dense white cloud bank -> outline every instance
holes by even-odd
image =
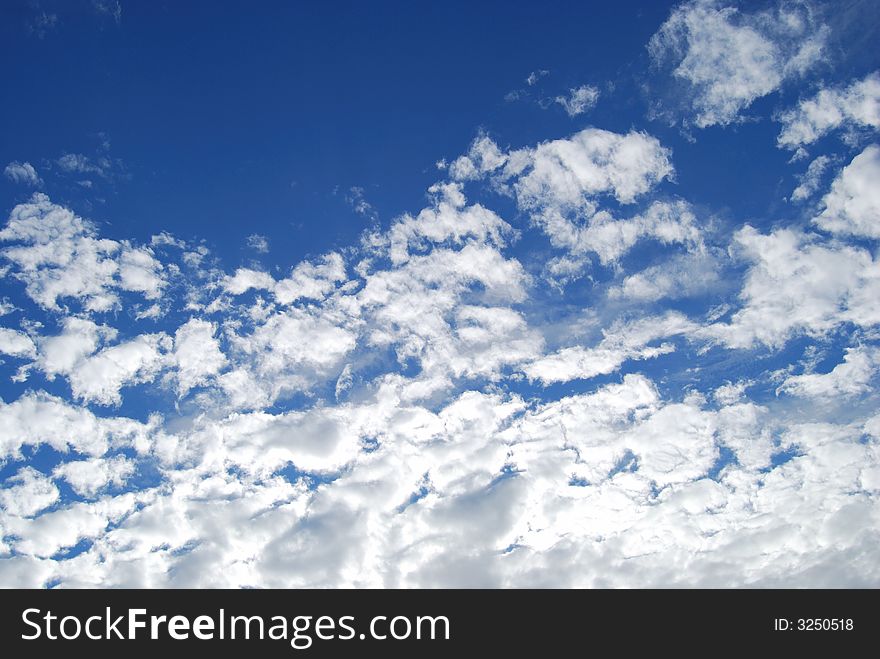
[[[95,297],[163,295],[165,273],[186,267],[136,245],[101,239],[91,225],[41,195],[13,210],[3,234],[10,271],[37,305],[58,318],[58,328],[5,329],[3,351],[22,362],[21,377],[65,378],[71,401],[36,391],[0,405],[0,446],[8,464],[20,464],[0,490],[4,584],[180,586],[847,585],[878,583],[876,498],[880,478],[875,425],[870,416],[843,423],[787,415],[783,402],[806,397],[845,401],[873,395],[878,362],[875,347],[852,348],[828,373],[788,374],[770,404],[750,402],[742,385],[735,395],[695,391],[678,399],[665,397],[650,376],[630,373],[581,393],[540,401],[498,387],[525,378],[539,386],[605,376],[673,354],[681,346],[780,349],[792,335],[822,336],[849,322],[869,331],[879,323],[878,266],[868,249],[788,228],[765,234],[746,226],[734,235],[729,253],[745,266],[738,308],[727,318],[703,319],[676,312],[610,322],[598,338],[551,347],[546,329],[522,313],[538,282],[506,250],[518,232],[485,206],[468,203],[460,182],[432,188],[430,204],[417,215],[403,215],[383,233],[366,233],[357,258],[334,253],[295,266],[283,280],[258,270],[202,271],[208,289],[179,298],[198,312],[172,329],[122,336]],[[530,149],[504,152],[483,137],[465,158],[500,191],[507,190],[562,253],[590,250],[610,262],[646,233],[675,245],[682,268],[716,268],[701,247],[700,223],[684,202],[652,202],[642,214],[622,220],[597,216],[606,197],[628,204],[672,172],[669,155],[655,139],[640,133],[620,135],[592,130]],[[173,409],[144,423],[123,416],[97,415],[84,404],[111,407],[149,386],[194,410],[172,423]],[[608,299],[640,304],[670,295],[671,286],[646,272],[623,273]],[[121,273],[124,252],[149,255],[144,271],[156,274],[151,286],[133,287]],[[51,471],[27,466],[21,454],[46,445],[63,457]],[[75,313],[59,305],[62,294],[42,279],[48,266],[69,282],[62,295],[82,304]],[[106,267],[95,281],[71,276],[82,254]],[[298,391],[316,401],[300,409],[270,409]],[[833,184],[829,196],[859,197],[871,188]],[[58,484],[66,483],[79,498],[62,502]],[[560,217],[578,229],[571,236],[548,218]],[[155,471],[154,482],[137,485],[143,469]],[[607,224],[611,239],[596,238]]]

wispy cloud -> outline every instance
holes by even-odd
[[[58,27],[59,23],[58,14],[51,13],[38,9],[34,16],[26,22],[26,31],[39,39],[43,39]]]
[[[557,96],[554,101],[563,107],[570,117],[574,117],[584,113],[593,108],[597,104],[600,94],[599,90],[595,87],[588,85],[584,85],[579,87],[571,89],[567,96]]]
[[[364,188],[359,186],[352,186],[344,197],[346,201],[355,213],[369,219],[375,219],[377,215],[372,205],[366,200]]]
[[[540,79],[545,77],[549,75],[550,71],[544,69],[540,69],[530,73],[527,77],[525,81],[530,87],[535,85]]]
[[[92,0],[92,5],[95,11],[100,16],[110,17],[116,24],[120,24],[122,17],[122,6],[118,0]]]
[[[824,155],[816,158],[810,163],[806,172],[802,175],[798,177],[798,186],[793,190],[790,200],[796,202],[801,202],[810,198],[818,191],[821,184],[823,174],[831,163],[831,158]]]
[[[247,236],[246,242],[248,247],[259,253],[267,253],[269,250],[269,242],[265,235],[255,233]]]
[[[94,188],[96,182],[106,185],[113,184],[131,177],[124,162],[110,153],[110,141],[104,133],[98,133],[97,137],[99,142],[94,152],[90,155],[79,152],[65,152],[53,162],[61,176],[77,177],[76,183],[82,187],[88,189]]]
[[[93,173],[104,177],[110,166],[110,162],[104,159],[98,163],[94,162],[88,157],[82,154],[72,153],[66,153],[56,161],[60,168],[66,172],[81,173]]]

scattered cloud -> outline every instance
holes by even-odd
[[[461,181],[476,180],[496,170],[507,162],[507,156],[503,154],[495,142],[487,134],[481,134],[471,144],[468,153],[455,159],[448,167],[450,175],[454,180]]]
[[[505,102],[511,103],[523,99],[532,97],[532,89],[544,78],[550,75],[550,70],[538,69],[530,73],[525,79],[526,87],[512,90],[506,94],[504,98]]]
[[[717,323],[696,331],[702,337],[717,340],[733,348],[748,348],[758,344],[779,348],[789,339],[798,334],[821,336],[848,322],[867,329],[880,321],[880,306],[873,292],[880,281],[880,271],[870,251],[855,245],[839,245],[793,229],[780,229],[764,234],[747,225],[735,233],[731,249],[749,265],[740,295],[742,307],[734,313],[728,323]]]
[[[14,183],[28,185],[34,187],[39,187],[44,183],[33,166],[27,162],[12,161],[4,168],[4,175]]]
[[[562,106],[570,117],[574,117],[584,113],[595,107],[598,101],[600,94],[599,90],[595,87],[588,85],[584,85],[579,87],[571,89],[567,96],[557,96],[554,101]]]
[[[748,399],[749,381],[728,382],[685,397],[664,394],[655,380],[630,369],[674,357],[681,348],[713,342],[737,350],[758,342],[780,346],[795,331],[819,335],[847,322],[869,328],[880,321],[874,261],[869,251],[789,229],[739,231],[729,249],[747,265],[738,309],[726,320],[705,321],[678,311],[614,319],[594,342],[584,337],[550,345],[546,329],[519,308],[534,295],[534,280],[508,251],[518,232],[495,211],[467,200],[464,187],[483,180],[494,190],[506,191],[529,218],[557,212],[593,235],[592,248],[612,259],[620,247],[599,248],[595,232],[609,223],[612,246],[627,245],[646,228],[676,238],[689,206],[654,200],[627,220],[595,217],[599,203],[632,204],[672,173],[669,153],[650,135],[591,130],[523,149],[504,150],[483,139],[450,171],[464,180],[433,185],[426,208],[394,219],[386,230],[367,230],[357,251],[303,261],[281,279],[256,270],[212,271],[196,249],[165,232],[155,235],[148,247],[99,237],[95,226],[40,194],[14,209],[0,237],[15,244],[3,251],[11,271],[59,323],[59,331],[3,332],[3,346],[31,371],[69,383],[70,401],[37,390],[0,405],[0,455],[16,463],[17,473],[0,491],[0,512],[8,550],[40,562],[46,569],[19,573],[33,586],[54,578],[67,585],[439,586],[459,583],[461,560],[475,560],[485,567],[480,585],[755,585],[824,583],[821,572],[793,577],[784,559],[795,536],[805,557],[815,563],[833,541],[870,558],[876,544],[868,506],[856,515],[860,533],[827,539],[818,531],[853,515],[853,494],[872,479],[878,458],[861,438],[870,421],[801,423]],[[88,303],[94,296],[159,295],[182,281],[149,277],[189,267],[204,281],[205,302],[168,330],[122,335],[104,305]],[[876,350],[854,347],[830,373],[787,374],[776,403],[807,395],[846,400],[870,394]],[[145,389],[171,392],[179,405],[200,410],[187,423],[172,423],[155,413],[146,422],[111,414],[123,400]],[[644,271],[623,271],[615,304],[677,295],[676,283],[663,284]],[[527,399],[500,386],[523,377],[541,386],[612,376],[583,393]],[[21,449],[45,444],[70,456],[44,474],[24,463]],[[683,281],[718,267],[697,247],[678,252]],[[878,576],[859,568],[839,573],[850,583],[874,582]],[[156,485],[130,485],[143,465],[154,465]],[[295,393],[315,397],[316,403],[290,409],[282,403]],[[82,541],[89,547],[72,563],[58,554]],[[75,281],[58,290],[40,277],[51,266],[54,281]],[[61,480],[77,493],[79,500],[62,500]],[[83,300],[75,312],[57,305],[59,299]],[[773,462],[780,451],[796,456],[785,464]],[[548,235],[566,253],[574,244]],[[647,522],[647,514],[663,516],[662,526]],[[721,446],[735,457],[721,464]]]
[[[7,513],[19,517],[30,517],[50,506],[58,500],[60,495],[59,490],[52,481],[43,474],[30,467],[23,467],[13,476],[7,480],[8,486],[0,490],[0,504]]]
[[[648,49],[655,66],[671,72],[674,79],[682,88],[683,96],[673,95],[686,105],[682,110],[665,107],[664,111],[683,112],[686,123],[692,123],[699,128],[729,124],[739,120],[742,112],[756,100],[781,88],[787,81],[801,77],[822,60],[829,28],[819,23],[809,4],[801,2],[778,2],[774,8],[750,12],[742,11],[719,0],[695,0],[678,5],[649,42]]]
[[[16,357],[28,357],[32,358],[36,356],[36,350],[33,341],[25,334],[19,331],[4,327],[0,327],[0,354]]]
[[[834,87],[821,89],[814,97],[803,100],[794,108],[781,113],[778,118],[782,125],[782,129],[777,139],[778,145],[783,148],[798,149],[811,144],[835,129],[866,127],[876,129],[880,128],[880,75],[876,72],[859,81],[854,82],[846,87]]]
[[[75,183],[84,189],[91,190],[102,184],[106,186],[130,178],[130,174],[122,160],[113,156],[110,151],[111,145],[108,136],[104,133],[98,133],[92,136],[99,142],[92,156],[77,152],[66,152],[54,160],[55,169],[61,176],[73,179]]]
[[[109,486],[123,486],[127,479],[134,474],[136,467],[135,461],[118,454],[110,458],[95,458],[84,460],[76,460],[63,463],[53,470],[53,477],[65,480],[78,495],[85,497],[94,498]]]
[[[15,243],[0,250],[0,256],[15,267],[15,278],[23,282],[30,298],[45,309],[59,309],[59,300],[76,299],[86,311],[108,310],[119,306],[119,295],[115,289],[140,293],[147,299],[155,299],[160,296],[165,283],[161,265],[148,248],[132,246],[128,243],[99,238],[95,227],[66,208],[52,203],[46,194],[35,193],[29,202],[19,205],[14,209],[6,226],[0,233],[0,242]]]
[[[850,397],[870,391],[870,382],[880,368],[880,352],[874,348],[855,348],[847,350],[843,361],[826,374],[809,373],[787,377],[777,391],[795,396],[822,399],[841,397]]]
[[[661,182],[674,176],[669,153],[656,138],[634,131],[624,135],[590,127],[567,138],[543,143],[536,146],[503,152],[485,135],[477,138],[466,155],[455,160],[449,168],[450,175],[461,182],[489,177],[497,191],[514,196],[518,208],[546,233],[554,247],[563,249],[567,253],[547,263],[547,273],[551,280],[562,283],[579,278],[593,254],[604,264],[614,263],[643,238],[653,238],[665,244],[678,243],[697,245],[700,239],[694,216],[685,202],[654,201],[640,214],[622,218],[604,206],[615,204],[621,206],[631,205]]]

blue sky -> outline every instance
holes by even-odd
[[[260,4],[37,0],[5,3],[0,24],[2,106],[0,270],[0,584],[35,586],[599,586],[876,585],[880,418],[877,414],[880,204],[878,9],[870,2],[513,3]]]
[[[525,86],[524,78],[534,69],[554,67],[555,84],[545,85],[547,94],[581,83],[586,66],[597,83],[616,78],[627,56],[638,52],[667,10],[628,3],[613,11],[584,5],[579,16],[550,12],[525,4],[462,3],[428,8],[402,2],[369,8],[354,2],[334,8],[300,3],[268,3],[259,11],[243,12],[237,3],[133,4],[118,25],[85,2],[44,6],[60,22],[40,40],[23,28],[36,13],[26,2],[3,23],[5,56],[21,64],[4,70],[4,83],[30,100],[3,109],[12,125],[33,127],[13,133],[4,145],[9,157],[52,158],[59,149],[92,154],[108,139],[112,157],[121,159],[131,180],[106,192],[106,217],[122,234],[148,238],[158,225],[191,237],[205,237],[219,226],[241,240],[250,231],[272,232],[284,257],[268,256],[282,268],[309,253],[348,244],[363,227],[347,210],[343,192],[356,185],[369,192],[369,202],[387,218],[417,207],[436,178],[435,161],[460,155],[480,126],[490,127],[515,145],[570,131],[572,124],[563,111],[544,112],[533,103],[506,103],[505,94]],[[216,241],[225,258],[241,258],[236,242]],[[622,34],[612,27],[623,22],[640,27]],[[628,128],[637,114],[629,113],[619,127]]]

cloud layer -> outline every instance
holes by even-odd
[[[381,223],[361,188],[351,188],[346,200],[371,222],[355,243],[273,269],[262,264],[270,239],[254,233],[242,244],[250,261],[229,267],[204,244],[160,232],[147,241],[123,238],[66,205],[40,181],[7,166],[7,178],[41,188],[12,206],[0,236],[4,292],[0,357],[19,394],[0,403],[0,585],[39,587],[402,587],[877,586],[880,582],[880,421],[877,386],[880,371],[879,148],[873,141],[873,76],[843,86],[812,88],[775,117],[767,149],[813,147],[831,130],[852,128],[855,134],[791,177],[798,184],[782,217],[720,219],[676,183],[676,155],[663,138],[647,129],[590,127],[511,148],[484,130],[427,191],[423,207]],[[805,2],[750,11],[702,0],[678,6],[648,44],[651,54],[686,91],[685,124],[700,127],[734,124],[754,101],[807,74],[822,58],[826,29]],[[598,89],[582,86],[558,98],[568,115],[578,116],[597,103]],[[101,176],[101,162],[69,153],[54,164],[68,172]]]

